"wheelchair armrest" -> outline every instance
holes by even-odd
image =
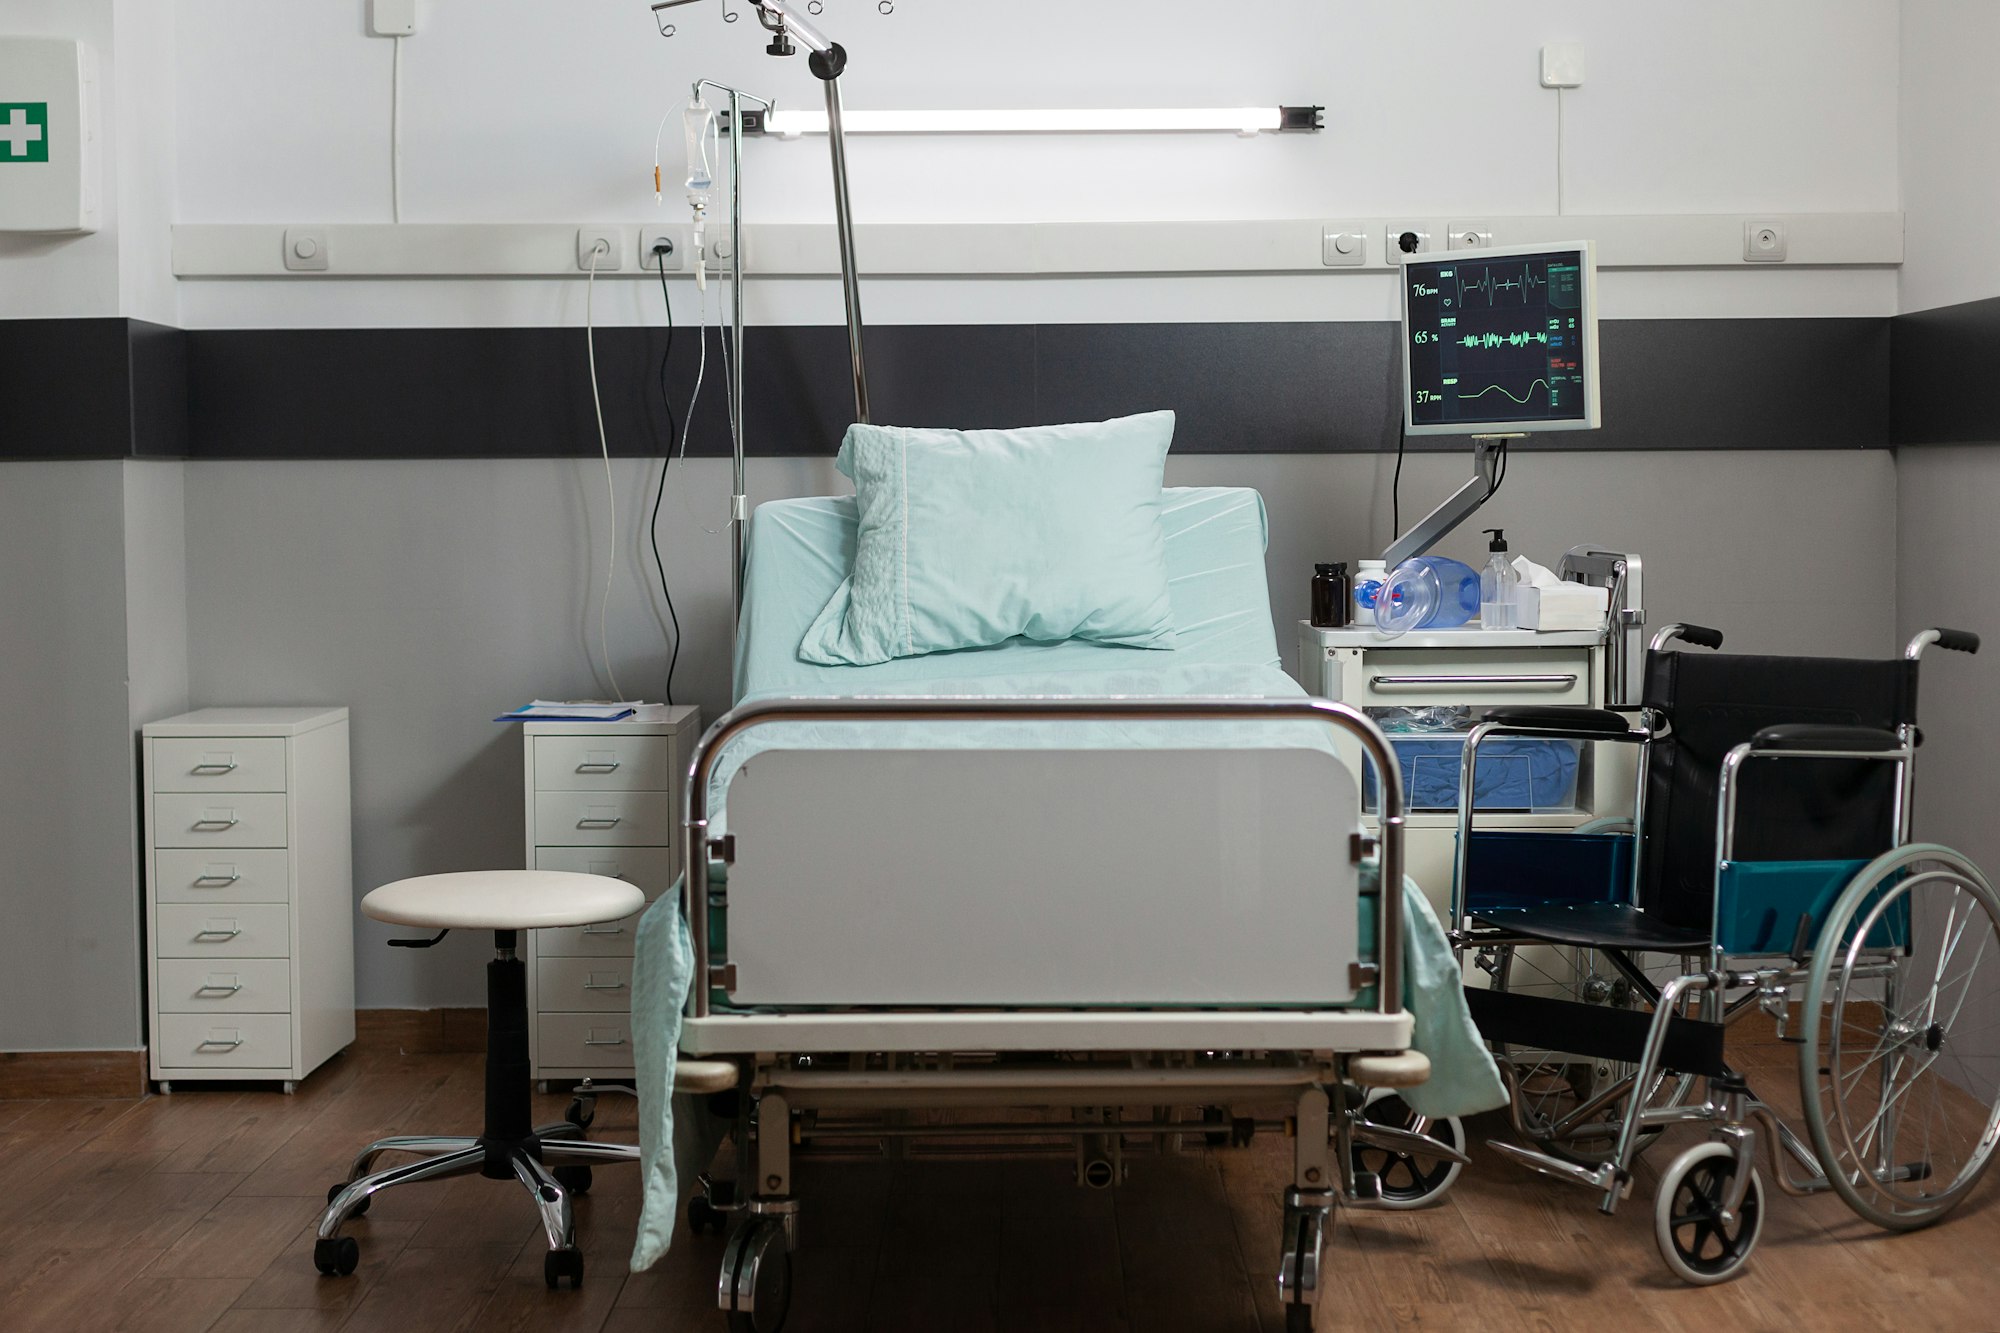
[[[1593,708],[1546,705],[1517,705],[1492,708],[1485,711],[1481,720],[1511,728],[1543,728],[1562,731],[1599,733],[1609,736],[1624,736],[1632,730],[1630,720],[1614,711]]]
[[[1752,742],[1755,750],[1790,753],[1839,752],[1881,753],[1901,748],[1901,739],[1893,731],[1866,727],[1817,724],[1784,724],[1765,728],[1756,733]]]

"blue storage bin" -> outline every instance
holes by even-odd
[[[1590,833],[1483,831],[1474,829],[1466,862],[1470,889],[1464,901],[1468,913],[1537,907],[1551,902],[1577,904],[1625,902],[1630,900],[1634,840],[1629,833]]]
[[[1560,739],[1496,737],[1481,745],[1474,797],[1474,811],[1521,811],[1574,809],[1579,763],[1579,743]],[[1464,737],[1448,735],[1391,735],[1389,739],[1398,757],[1407,809],[1412,812],[1457,811]],[[1370,810],[1379,808],[1373,766],[1364,766],[1364,801]]]

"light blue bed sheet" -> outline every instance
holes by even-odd
[[[876,695],[1209,697],[1297,698],[1305,693],[1280,668],[1265,576],[1266,515],[1257,492],[1231,488],[1168,489],[1163,522],[1179,646],[1164,652],[1077,642],[1008,644],[894,661],[864,668],[812,665],[797,658],[800,638],[843,578],[852,559],[857,521],[851,497],[768,502],[752,519],[735,677],[738,702],[787,697],[861,697]],[[649,908],[638,929],[632,999],[645,1197],[632,1267],[643,1270],[665,1253],[678,1211],[679,1183],[705,1167],[726,1129],[695,1102],[672,1094],[673,1064],[692,965],[692,949],[676,891]],[[710,798],[712,831],[726,827],[726,786],[743,761],[767,749],[1012,748],[1255,748],[1275,745],[1327,749],[1331,729],[1306,722],[837,723],[771,724],[745,735],[716,767]],[[1465,1009],[1456,961],[1425,896],[1406,883],[1405,1001],[1415,1017],[1415,1047],[1432,1057],[1432,1080],[1408,1098],[1426,1115],[1465,1114],[1503,1104],[1505,1091]],[[1372,899],[1365,899],[1362,938],[1372,938]]]

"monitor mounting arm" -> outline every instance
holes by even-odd
[[[1423,554],[1473,514],[1490,498],[1497,486],[1499,465],[1506,441],[1522,437],[1516,434],[1474,436],[1474,475],[1455,493],[1399,537],[1384,551],[1382,559],[1389,569]]]

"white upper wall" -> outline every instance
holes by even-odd
[[[1907,0],[1903,6],[1900,150],[1902,194],[1906,211],[1906,259],[1900,275],[1899,309],[1915,311],[2000,295],[2000,247],[1995,246],[1990,222],[2000,210],[2000,83],[1996,83],[1995,59],[2000,57],[2000,6],[1988,0]]]
[[[828,0],[818,23],[852,53],[846,96],[852,107],[1325,104],[1327,128],[1321,135],[859,139],[850,149],[856,214],[862,221],[1111,220],[1555,213],[1557,95],[1538,86],[1538,48],[1553,39],[1587,44],[1587,83],[1564,96],[1565,208],[1574,213],[1841,212],[1897,209],[1898,5],[1892,0],[1683,0],[1670,8],[1567,0],[1420,0],[1396,5],[1318,0],[1277,8],[1156,0],[1140,6],[1053,0],[906,0],[888,17],[870,0]],[[772,60],[744,0],[674,10],[678,36],[658,37],[645,0],[481,0],[477,5],[427,2],[403,53],[404,220],[426,222],[645,220],[656,214],[651,181],[655,129],[697,76],[735,82],[793,105],[816,106],[821,91],[801,59]],[[387,222],[392,42],[365,36],[365,0],[308,5],[251,0],[178,0],[178,219],[189,222]],[[1388,318],[1392,285],[1386,274],[1282,279],[1203,278],[1164,301],[1132,291],[1153,281],[872,283],[871,319]],[[570,322],[582,315],[577,283],[375,284],[230,282],[182,283],[187,322],[193,325]],[[1713,274],[1690,302],[1679,275],[1610,274],[1604,300],[1610,315],[1891,314],[1895,282],[1885,271]],[[745,212],[759,221],[826,221],[832,214],[824,140],[749,143]],[[768,284],[753,319],[837,323],[831,283]],[[682,218],[678,116],[663,144],[669,219]],[[638,284],[620,283],[598,316],[627,323],[648,316]]]

